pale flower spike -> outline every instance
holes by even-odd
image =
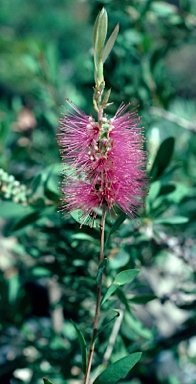
[[[105,205],[109,211],[113,209],[115,205],[121,208],[131,218],[136,217],[138,209],[142,207],[144,198],[147,192],[146,185],[147,184],[145,166],[146,168],[146,153],[143,149],[144,137],[142,133],[142,129],[138,127],[139,118],[133,112],[127,111],[128,105],[121,104],[114,117],[109,119],[105,114],[98,123],[93,117],[87,115],[67,100],[69,105],[73,108],[73,111],[67,111],[66,115],[61,119],[60,124],[61,132],[58,136],[58,141],[61,148],[62,161],[69,171],[65,173],[62,191],[64,196],[62,200],[62,208],[68,213],[78,210],[82,210],[82,223],[89,221],[89,216],[92,223],[96,216],[98,209]]]

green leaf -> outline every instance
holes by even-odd
[[[44,384],[53,384],[49,379],[45,378],[43,378]]]
[[[98,14],[94,25],[93,36],[93,41],[94,47],[95,47],[97,36],[97,35],[99,32],[98,30],[100,26],[101,20],[105,15],[105,21],[107,24],[107,13],[105,9],[106,8],[102,8],[102,9]],[[106,39],[107,30],[105,32],[105,37]],[[105,38],[104,41],[105,43]],[[103,44],[104,46],[104,43]]]
[[[33,179],[31,186],[31,189],[33,193],[35,193],[42,183],[42,174],[40,173],[38,173]]]
[[[139,336],[145,339],[150,340],[152,337],[152,330],[149,330],[151,329],[145,327],[144,324],[129,311],[127,311],[124,316],[124,319],[121,330],[123,335],[130,340],[137,340]]]
[[[117,290],[120,286],[132,281],[140,271],[135,269],[130,269],[121,272],[117,275],[114,281],[108,289],[102,300],[101,304],[103,305],[108,298]]]
[[[25,207],[20,204],[8,201],[2,201],[0,204],[0,217],[4,219],[8,219],[15,218],[19,216],[23,215],[28,212],[29,212],[30,208],[29,207]]]
[[[41,277],[46,277],[51,276],[51,271],[48,269],[44,267],[39,266],[35,266],[37,267],[32,268],[31,272],[32,274],[32,276]]]
[[[119,288],[119,285],[117,284],[112,284],[107,290],[105,295],[104,296],[102,300],[101,305],[103,305],[108,298]]]
[[[98,68],[100,61],[107,33],[108,19],[106,10],[103,8],[100,13],[99,13],[95,23],[94,32],[94,51],[95,67]]]
[[[89,226],[90,224],[90,226],[95,228],[96,226],[96,221],[94,220],[92,224],[92,220],[90,216],[87,218],[85,222],[84,223],[83,213],[85,213],[81,210],[76,210],[70,213],[70,214],[73,219],[81,225],[85,225]]]
[[[111,92],[111,88],[105,93],[102,103],[102,105],[105,106],[107,105]]]
[[[20,220],[15,221],[13,225],[10,229],[11,232],[20,230],[21,229],[27,226],[31,225],[40,218],[41,213],[40,210],[35,210],[31,209],[28,214],[19,219]]]
[[[109,38],[103,50],[101,57],[102,62],[104,63],[109,55],[114,45],[117,38],[117,37],[119,30],[119,24],[117,24],[115,28]]]
[[[171,225],[178,224],[183,224],[188,222],[189,220],[189,218],[181,216],[172,216],[174,217],[162,218],[153,220],[153,223],[158,224],[167,224]]]
[[[44,184],[44,192],[46,196],[47,197],[53,201],[59,201],[60,192],[59,189],[59,180],[60,182],[59,174],[59,167],[58,165],[58,171],[56,165],[54,167],[52,167],[48,174]]]
[[[100,263],[97,274],[96,280],[97,286],[100,282],[100,280],[103,274],[103,273],[107,266],[108,260],[107,258],[103,258],[105,259]]]
[[[87,347],[85,339],[82,333],[78,328],[76,324],[71,320],[72,323],[76,331],[77,335],[80,345],[82,357],[82,369],[84,374],[86,373],[87,361]]]
[[[147,196],[150,201],[153,202],[156,198],[158,195],[160,191],[161,186],[161,182],[157,180],[158,181],[153,182],[150,187],[150,190],[148,196]]]
[[[172,4],[168,4],[164,1],[161,1],[160,3],[157,1],[155,1],[155,2],[151,4],[151,8],[154,14],[159,17],[168,17],[176,13],[176,9]]]
[[[130,299],[129,300],[134,303],[139,304],[145,304],[157,298],[157,296],[153,294],[147,294],[145,295],[136,295],[134,296]]]
[[[98,376],[94,382],[94,384],[113,384],[117,383],[120,379],[127,375],[129,372],[139,360],[141,357],[142,353],[141,352],[137,352],[126,356],[112,364],[104,371]]]
[[[141,270],[133,269],[128,269],[130,270],[126,270],[119,273],[116,277],[114,281],[114,284],[123,285],[127,283],[132,281],[140,271]]]
[[[47,46],[45,54],[47,62],[46,73],[48,80],[50,84],[56,85],[56,83],[58,72],[58,52],[56,44],[53,43],[55,42],[49,42]]]
[[[159,148],[153,164],[150,173],[150,177],[154,180],[156,180],[162,174],[169,164],[173,153],[175,140],[174,139],[173,137],[169,137],[162,142]]]
[[[130,312],[130,303],[125,294],[123,290],[119,288],[117,291],[118,298],[125,307],[128,312]]]
[[[124,213],[121,213],[120,215],[115,222],[110,230],[110,231],[106,240],[105,245],[105,249],[108,246],[111,235],[117,230],[127,217],[128,216]]]
[[[119,249],[119,250],[110,260],[110,268],[115,270],[126,266],[128,263],[130,259],[130,256],[128,252],[127,252],[123,249]]]
[[[151,210],[153,202],[154,202],[159,194],[161,186],[161,182],[158,180],[154,182],[153,182],[150,187],[149,193],[146,198],[146,213],[148,214]]]
[[[43,194],[43,190],[49,192],[53,193],[55,195],[59,195],[60,194],[58,188],[60,178],[59,175],[62,170],[61,168],[61,164],[60,163],[56,163],[54,164],[49,166],[35,176],[32,182],[31,189],[33,193],[37,192],[35,193]]]
[[[81,232],[77,233],[72,235],[72,239],[83,240],[83,241],[87,241],[95,243],[95,238],[85,233]]]
[[[18,273],[14,273],[16,274],[11,275],[7,281],[8,281],[9,295],[9,305],[13,306],[12,305],[17,299],[19,291],[21,287],[20,286],[19,274]]]
[[[120,316],[120,311],[116,309],[114,309],[112,310],[116,312],[115,316],[114,316],[100,329],[97,334],[96,339],[98,338],[101,332],[103,332],[104,329],[113,321],[118,317]]]

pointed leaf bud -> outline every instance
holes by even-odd
[[[45,378],[43,378],[44,384],[53,384],[49,379]]]
[[[102,103],[102,107],[105,108],[107,105],[111,92],[111,88],[105,93]]]
[[[98,66],[100,62],[103,49],[107,33],[108,21],[107,13],[105,9],[103,8],[97,17],[94,28],[94,54],[95,68],[98,68]]]

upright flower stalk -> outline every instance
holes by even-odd
[[[89,350],[86,373],[84,380],[84,384],[88,384],[89,382],[91,368],[95,345],[96,336],[97,336],[98,327],[100,311],[101,296],[102,280],[103,277],[101,273],[100,279],[97,284],[96,301],[96,305],[94,321],[92,335]],[[105,205],[103,205],[102,210],[102,216],[100,226],[100,260],[99,258],[100,264],[103,262],[104,258],[104,231],[105,227],[106,209]]]
[[[71,108],[67,109],[65,115],[60,122],[61,131],[58,136],[58,141],[61,148],[62,159],[65,166],[65,175],[62,187],[63,196],[62,201],[62,207],[68,214],[76,210],[81,210],[81,225],[88,223],[93,223],[100,209],[102,209],[102,216],[100,226],[100,265],[104,259],[104,230],[107,211],[115,212],[116,205],[132,219],[142,205],[142,200],[146,193],[145,166],[146,156],[143,150],[143,140],[142,130],[138,125],[139,121],[135,113],[128,110],[130,104],[121,103],[115,115],[111,118],[103,111],[109,104],[110,90],[104,93],[105,85],[103,73],[103,66],[115,42],[119,29],[118,24],[105,45],[105,40],[107,33],[107,12],[103,9],[99,14],[95,23],[94,34],[95,85],[93,99],[93,104],[97,114],[97,120],[87,115],[69,101],[67,102]],[[89,384],[93,356],[98,327],[100,310],[102,279],[102,273],[97,283],[97,290],[94,322],[87,363],[84,384]]]

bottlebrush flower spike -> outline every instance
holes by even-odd
[[[121,104],[114,117],[110,119],[105,115],[100,122],[96,122],[93,117],[87,115],[68,101],[74,111],[67,111],[66,115],[60,120],[60,124],[61,132],[58,136],[58,141],[61,148],[62,160],[66,167],[65,175],[62,187],[62,191],[64,195],[62,202],[62,208],[69,213],[78,209],[83,211],[82,217],[84,224],[90,215],[93,221],[97,214],[97,210],[105,204],[109,210],[113,209],[115,205],[119,206],[126,214],[132,218],[136,215],[138,208],[142,206],[142,202],[143,198],[146,194],[146,177],[145,173],[146,155],[142,148],[144,139],[141,128],[138,127],[138,119],[134,112],[127,111],[128,105]]]

